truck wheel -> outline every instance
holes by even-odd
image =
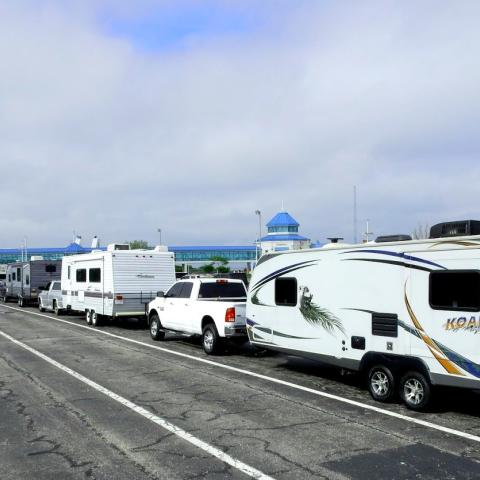
[[[214,324],[209,323],[203,328],[202,337],[202,345],[205,353],[214,355],[222,352],[223,348],[223,343],[220,337]]]
[[[412,371],[405,374],[400,381],[400,395],[407,408],[414,410],[422,410],[427,406],[431,398],[431,386],[425,376],[418,372]]]
[[[98,314],[94,311],[92,311],[91,314],[91,325],[94,327],[98,327],[100,324],[100,315]]]
[[[41,299],[39,299],[38,302],[38,307],[40,312],[45,312],[45,308],[43,307]]]
[[[395,383],[393,375],[389,368],[382,365],[376,365],[369,370],[368,377],[368,388],[372,397],[377,401],[384,402],[391,400],[395,392]]]
[[[93,324],[92,323],[92,315],[91,311],[88,311],[87,309],[86,314],[86,323],[89,325]]]
[[[61,314],[61,310],[58,306],[58,304],[56,300],[54,300],[53,303],[53,308],[55,315],[60,316]]]
[[[165,333],[162,329],[161,323],[159,318],[158,315],[153,314],[150,320],[150,335],[153,340],[160,340],[164,339],[165,335]]]

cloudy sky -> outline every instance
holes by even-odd
[[[83,236],[85,245],[97,233],[103,242],[142,239],[155,243],[159,226],[167,244],[250,244],[256,237],[258,221],[253,211],[260,209],[266,221],[283,205],[301,224],[301,232],[315,240],[338,234],[352,240],[352,189],[357,184],[359,232],[364,231],[367,217],[375,234],[410,233],[417,224],[479,217],[480,177],[480,1],[435,1],[223,0],[50,0],[1,0],[0,11],[0,247],[16,247],[27,237],[30,246],[66,246],[74,230]]]

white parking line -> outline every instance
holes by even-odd
[[[373,411],[381,414],[442,432],[480,443],[480,436],[475,435],[439,425],[428,421],[412,417],[371,405],[307,387],[247,370],[223,364],[210,360],[179,352],[155,345],[128,338],[102,330],[97,330],[86,325],[82,325],[55,317],[30,311],[26,311],[18,308],[5,305],[1,306],[21,312],[48,318],[80,328],[84,328],[93,333],[98,333],[132,343],[140,345],[184,358],[235,372],[267,381],[322,397],[358,407],[362,409]]]
[[[221,450],[197,438],[181,428],[137,405],[132,402],[60,363],[35,349],[23,343],[0,330],[0,335],[33,354],[37,356],[66,373],[126,407],[156,424],[224,462],[255,479],[264,480],[273,480],[273,478],[250,466],[232,457]]]

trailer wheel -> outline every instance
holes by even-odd
[[[209,323],[203,328],[202,337],[202,345],[205,352],[210,355],[213,355],[221,353],[223,349],[223,344],[222,340],[219,335],[215,326],[213,323]]]
[[[150,321],[150,335],[153,340],[160,340],[164,339],[165,335],[165,333],[162,329],[161,323],[159,317],[155,314],[151,316]]]
[[[39,299],[38,302],[38,307],[40,312],[45,312],[45,308],[43,307],[41,299]]]
[[[94,311],[92,311],[91,314],[91,324],[93,327],[97,327],[100,326],[100,315],[98,314]]]
[[[407,408],[414,410],[422,410],[427,406],[431,398],[431,387],[429,382],[423,374],[414,371],[410,371],[403,376],[400,382],[400,395]]]
[[[91,311],[88,311],[87,309],[86,314],[86,323],[89,325],[93,324],[92,323],[92,315]]]
[[[368,388],[372,397],[376,400],[382,402],[387,402],[392,399],[395,392],[395,382],[394,377],[390,369],[382,365],[376,365],[369,370],[368,377]]]

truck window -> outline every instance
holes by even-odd
[[[54,282],[52,289],[53,290],[57,290],[55,291],[61,290],[61,286],[60,282]]]
[[[96,283],[100,283],[101,281],[101,269],[99,268],[90,268],[89,271],[89,282]]]
[[[182,282],[182,288],[181,292],[179,296],[181,298],[190,298],[192,289],[193,287],[193,283],[191,282]]]
[[[200,286],[198,298],[242,298],[246,297],[246,293],[244,285],[242,283],[234,282],[220,282],[210,282],[202,283]]]
[[[47,264],[45,267],[45,271],[48,273],[55,273],[57,269],[55,264]]]
[[[76,281],[80,283],[82,283],[86,282],[86,269],[77,269],[76,272]]]
[[[276,305],[283,306],[297,306],[297,282],[296,278],[290,278],[284,277],[282,278],[277,278],[275,281],[275,301]]]
[[[165,297],[172,298],[177,298],[180,296],[182,288],[182,283],[175,283],[170,289],[165,296]]]
[[[441,310],[480,311],[480,271],[474,270],[448,270],[431,272],[429,276],[429,302],[432,309]]]

